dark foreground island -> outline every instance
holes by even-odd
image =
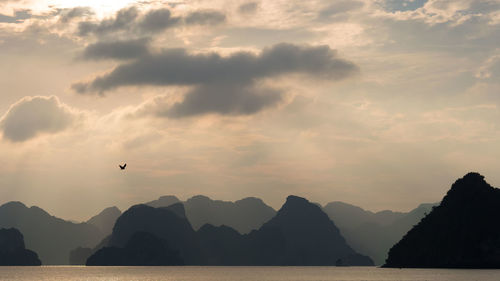
[[[41,265],[41,261],[39,260],[38,255],[34,252],[30,250],[25,249],[24,238],[20,231],[14,228],[8,229],[0,229],[0,266],[37,266]]]
[[[386,263],[383,267],[410,268],[500,268],[500,189],[494,188],[484,181],[484,177],[477,173],[469,173],[454,183],[438,207],[436,207],[404,236],[399,242],[390,249]]]

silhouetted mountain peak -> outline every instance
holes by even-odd
[[[348,246],[333,221],[329,219],[328,215],[318,206],[301,197],[289,195],[281,209],[277,212],[276,216],[266,223],[257,231],[253,231],[248,235],[259,245],[265,249],[264,255],[259,257],[262,264],[286,265],[334,265],[339,258],[349,264],[365,265],[373,264],[370,258],[359,255]],[[265,256],[274,257],[276,260],[271,261]]]
[[[310,202],[306,199],[298,196],[293,195],[289,195],[286,200],[285,206],[287,204],[296,204],[294,203],[301,204],[306,204]]]
[[[88,224],[91,224],[95,226],[105,235],[109,235],[111,232],[115,222],[117,218],[121,215],[121,211],[115,206],[113,206],[105,209],[98,214],[87,221]]]
[[[235,201],[235,204],[265,204],[262,199],[255,197],[248,197]]]
[[[151,209],[155,207],[152,207],[146,204],[137,204],[132,206],[121,215],[124,215],[134,210],[143,209]]]
[[[484,178],[485,177],[478,173],[474,172],[470,172],[463,177],[455,181],[451,188],[451,191],[471,190],[482,189],[492,189],[493,187],[488,184],[484,179]]]
[[[113,229],[112,237],[109,244],[113,246],[118,246],[123,247],[133,234],[138,231],[143,231],[152,233],[161,237],[166,233],[170,233],[177,230],[175,228],[186,230],[194,233],[187,219],[181,217],[168,207],[156,208],[143,204],[139,204],[131,207],[118,218]],[[182,231],[175,232],[175,234],[180,236]],[[162,224],[158,224],[158,222],[162,222]]]
[[[167,196],[162,196],[155,200],[145,203],[145,204],[150,206],[153,207],[164,207],[177,203],[181,202],[180,201],[176,196],[170,195],[165,195]]]
[[[158,200],[163,201],[169,200],[174,201],[179,201],[179,200],[176,196],[170,195],[166,195],[164,196],[160,196]]]
[[[162,208],[164,208],[173,212],[177,215],[182,218],[186,218],[185,207],[184,209],[184,204],[179,202]]]
[[[182,257],[187,261],[196,264],[199,258],[198,247],[196,239],[196,234],[186,218],[181,217],[168,207],[156,208],[143,204],[139,204],[131,207],[120,216],[116,221],[108,246],[121,247],[125,247],[127,243],[136,232],[147,232],[166,240],[175,250],[179,250]],[[179,207],[175,207],[179,211]]]
[[[329,220],[328,216],[323,212],[319,206],[315,204],[308,201],[307,199],[293,195],[287,196],[287,198],[285,203],[279,211],[278,210],[277,216],[290,215],[294,215],[297,213],[304,215],[314,212],[316,216],[317,215],[325,219]]]
[[[500,268],[500,245],[498,238],[500,234],[500,227],[498,223],[500,216],[500,190],[491,186],[485,181],[483,176],[477,173],[469,173],[456,181],[443,199],[440,205],[435,208],[416,225],[396,244],[390,250],[385,266],[392,267],[423,267],[427,268],[436,267],[481,268]]]
[[[472,197],[476,196],[481,193],[490,192],[495,189],[485,181],[483,176],[478,173],[474,172],[470,172],[463,177],[455,181],[451,188],[443,199],[442,203],[443,205],[452,204],[460,204],[460,202],[467,201]]]
[[[117,207],[116,206],[112,206],[112,207],[105,208],[101,213],[102,214],[121,214],[121,210]]]
[[[190,203],[194,202],[197,202],[199,204],[201,203],[208,204],[212,201],[213,201],[212,199],[206,196],[202,195],[196,195],[185,201]]]
[[[103,210],[97,215],[91,218],[88,222],[92,221],[94,219],[99,216],[119,216],[121,213],[121,211],[115,206],[106,208]]]
[[[193,196],[189,199],[196,200],[211,200],[211,198],[207,196],[203,195],[197,195]]]
[[[21,202],[16,201],[12,201],[12,202],[5,203],[4,205],[0,206],[0,210],[10,214],[10,215],[14,215],[31,216],[35,217],[39,219],[46,218],[51,218],[55,219],[59,221],[63,221],[63,220],[55,217],[49,214],[49,213],[42,209],[36,206],[27,207],[26,205]]]
[[[6,203],[1,206],[0,207],[3,208],[21,209],[29,208],[26,205],[21,202],[17,201],[11,201]]]
[[[52,216],[47,212],[43,209],[37,206],[31,206],[29,209],[34,212],[42,214],[53,217],[54,216]]]

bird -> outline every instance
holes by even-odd
[[[122,166],[123,165],[119,165],[120,169],[123,170],[126,168],[127,164],[126,163]]]

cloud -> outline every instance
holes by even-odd
[[[0,128],[3,134],[3,138],[15,142],[22,142],[33,138],[41,134],[52,134],[63,131],[72,125],[75,121],[77,117],[75,113],[67,106],[61,103],[57,97],[53,96],[48,97],[40,96],[25,97],[13,104],[0,120]]]
[[[150,32],[155,32],[162,31],[170,27],[172,27],[179,23],[180,18],[176,17],[172,17],[170,10],[166,9],[158,9],[154,10],[151,10],[146,13],[138,24],[143,31]]]
[[[184,20],[186,25],[216,25],[225,22],[226,18],[225,14],[222,13],[214,10],[205,10],[201,11],[197,11],[190,13],[186,16]]]
[[[319,13],[318,18],[322,20],[327,20],[334,16],[341,15],[345,15],[345,13],[358,9],[363,7],[364,3],[359,1],[354,1],[350,0],[352,1],[335,1],[335,2],[320,10]]]
[[[99,37],[126,31],[126,35],[130,35],[143,37],[145,33],[153,34],[158,33],[173,27],[183,25],[187,26],[194,25],[215,25],[225,22],[226,18],[224,13],[214,10],[200,10],[188,13],[185,17],[181,17],[173,16],[170,10],[166,8],[152,9],[143,14],[134,6],[118,10],[115,16],[99,21],[83,21],[79,23],[78,32],[79,36],[87,36],[93,34]]]
[[[0,14],[0,23],[21,23],[25,21],[23,20],[30,19],[32,16],[31,11],[29,10],[19,10],[15,11],[13,16],[3,15],[5,14]]]
[[[266,108],[271,107],[279,103],[282,99],[282,94],[280,90],[261,87],[257,87],[253,85],[214,84],[212,85],[203,85],[195,88],[187,93],[183,101],[176,103],[170,107],[165,104],[158,104],[152,108],[154,114],[161,117],[178,118],[214,113],[225,115],[249,115],[254,114]]]
[[[475,75],[476,78],[483,79],[497,79],[500,74],[500,50],[496,50],[496,52],[491,56],[480,66]]]
[[[247,52],[237,52],[225,57],[216,53],[202,54],[191,54],[183,49],[170,49],[164,50],[160,53],[143,56],[132,62],[120,65],[107,74],[100,76],[89,82],[73,83],[72,88],[80,94],[96,92],[100,94],[124,86],[190,86],[194,87],[186,95],[184,100],[165,111],[162,115],[173,117],[182,117],[208,113],[231,114],[252,114],[277,103],[281,100],[281,94],[279,90],[256,86],[259,80],[289,74],[302,74],[318,79],[333,81],[349,77],[356,73],[359,68],[354,64],[346,60],[339,58],[336,52],[327,46],[300,46],[283,43],[262,50],[258,55]]]
[[[98,77],[90,83],[83,83],[85,90],[79,93],[95,91],[103,92],[123,86],[132,86],[151,85],[155,86],[188,85],[219,83],[247,83],[259,78],[264,78],[289,73],[300,73],[309,74],[319,78],[326,78],[336,80],[347,77],[356,72],[357,67],[351,62],[338,58],[336,52],[327,46],[305,47],[283,43],[265,49],[258,55],[246,52],[237,52],[227,57],[223,57],[217,53],[203,54],[190,54],[184,49],[168,49],[158,54],[143,57],[136,61],[118,66],[108,74]]]
[[[429,0],[386,0],[384,4],[385,8],[389,11],[393,12],[402,11],[413,11],[424,6],[428,1]]]
[[[135,21],[139,14],[138,8],[134,7],[130,7],[119,10],[116,14],[114,18],[108,18],[98,22],[84,21],[79,23],[79,35],[83,36],[88,35],[92,33],[97,35],[101,35],[113,32],[126,30],[131,28],[132,25]]]
[[[62,23],[66,23],[70,22],[75,19],[78,18],[94,15],[94,11],[89,7],[76,7],[72,8],[69,8],[60,10],[59,15],[60,13],[59,21]]]
[[[83,59],[91,60],[108,59],[128,59],[135,58],[149,54],[148,45],[150,40],[147,38],[140,38],[142,39],[127,40],[123,40],[107,42],[99,42],[92,44],[88,45],[85,49],[82,56]]]
[[[258,8],[258,2],[249,2],[247,3],[241,4],[238,8],[238,12],[241,14],[252,14],[256,12]]]

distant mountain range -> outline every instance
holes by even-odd
[[[381,211],[376,213],[364,210],[362,208],[341,202],[332,202],[325,205],[323,209],[339,228],[342,234],[350,245],[357,251],[371,257],[377,266],[383,264],[387,258],[387,254],[390,248],[403,237],[403,235],[422,219],[425,215],[431,211],[433,206],[438,204],[421,204],[415,209],[407,213],[387,211]]]
[[[389,249],[414,225],[418,223],[436,204],[421,204],[415,209],[407,213],[401,212],[395,212],[387,210],[374,213],[353,205],[337,201],[326,204],[322,209],[336,225],[351,247],[358,252],[368,255],[374,260],[375,264],[380,265],[384,263]],[[276,211],[258,198],[247,198],[234,202],[213,200],[205,196],[197,195],[183,202],[186,210],[186,215],[195,230],[206,224],[217,226],[228,226],[243,234],[258,229],[275,215]],[[169,195],[145,204],[155,207],[162,207],[181,202],[177,197]]]
[[[23,234],[26,247],[36,252],[41,260],[43,264],[68,264],[69,251],[79,246],[93,247],[102,240],[104,236],[96,226],[86,223],[74,223],[52,216],[40,208],[34,206],[29,208],[19,202],[10,202],[0,206],[0,228],[16,228]]]
[[[217,226],[226,225],[236,230],[242,234],[248,233],[252,230],[260,228],[263,224],[271,219],[277,213],[274,209],[264,203],[261,199],[253,197],[245,198],[234,202],[217,200],[213,200],[205,196],[199,195],[191,198],[182,203],[184,205],[186,216],[193,227],[196,230],[208,223]],[[165,207],[181,201],[174,196],[162,196],[157,200],[145,203],[153,207]]]
[[[320,207],[300,197],[289,196],[286,202],[274,217],[257,230],[253,230],[248,234],[241,234],[227,226],[215,226],[207,224],[197,231],[194,230],[183,212],[183,205],[179,203],[165,207],[156,208],[146,205],[135,205],[121,215],[116,222],[111,236],[105,247],[99,250],[87,260],[87,265],[130,265],[135,262],[142,265],[155,264],[167,264],[171,261],[178,263],[174,253],[178,252],[183,264],[192,265],[333,265],[337,264],[348,265],[373,265],[373,261],[368,257],[358,254],[347,244],[337,228]],[[160,259],[155,251],[154,242],[159,247],[166,247],[170,254]],[[134,244],[147,245],[138,251]],[[149,233],[150,235],[141,235],[137,238],[136,233]]]
[[[27,246],[37,252],[40,258],[44,264],[83,264],[88,257],[104,245],[102,241],[106,236],[110,235],[117,219],[122,213],[118,208],[114,207],[107,208],[84,223],[75,223],[54,217],[38,207],[29,208],[19,202],[10,202],[0,206],[0,227],[17,227],[24,235]],[[376,264],[382,264],[385,260],[389,248],[396,242],[431,209],[432,204],[423,204],[416,209],[408,213],[385,211],[374,213],[355,206],[340,202],[332,202],[325,205],[322,209],[338,228],[350,247],[357,252],[370,256]],[[164,196],[145,204],[154,207],[166,207],[180,215],[184,216],[195,232],[205,233],[209,236],[215,232],[219,232],[230,237],[247,234],[259,229],[277,215],[276,211],[260,199],[251,197],[233,202],[217,200],[213,200],[205,196],[197,195],[183,202],[174,196]],[[235,230],[237,235],[232,234]]]
[[[19,202],[10,202],[0,206],[0,228],[0,264],[40,264],[68,264],[115,265],[359,265],[381,264],[386,260],[384,267],[489,268],[500,268],[500,227],[498,223],[500,211],[500,190],[490,186],[479,173],[469,173],[454,183],[440,204],[422,204],[408,213],[387,211],[371,212],[355,206],[340,202],[330,202],[323,207],[296,196],[289,196],[283,206],[277,212],[257,198],[247,198],[234,202],[214,200],[204,196],[196,196],[183,202],[172,196],[164,196],[155,201],[133,206],[123,213],[116,207],[107,208],[84,223],[75,223],[52,216],[36,206],[28,207]]]
[[[383,267],[450,268],[500,268],[500,189],[494,188],[485,181],[483,176],[477,173],[470,173],[455,182],[442,200],[440,205],[436,207],[415,226],[398,242],[390,249],[387,261]]]

